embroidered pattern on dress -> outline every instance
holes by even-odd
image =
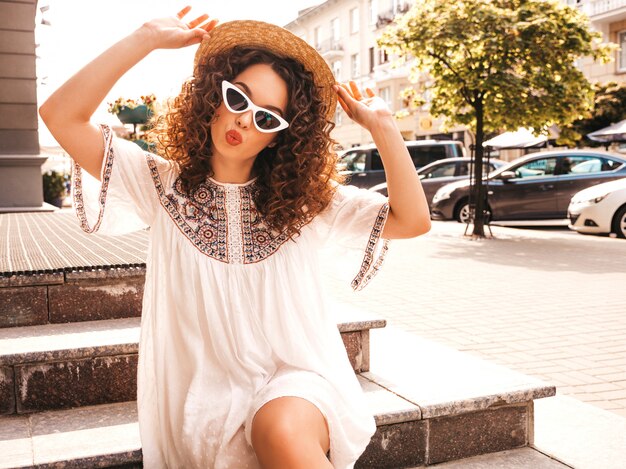
[[[114,152],[111,144],[113,136],[110,126],[103,124],[99,124],[104,140],[104,164],[101,176],[101,187],[99,195],[99,211],[97,220],[93,227],[89,226],[84,203],[84,199],[82,183],[82,167],[72,159],[73,198],[75,209],[81,228],[87,233],[93,233],[99,230],[103,217],[106,199],[109,184],[114,160]]]
[[[289,239],[285,230],[281,232],[271,229],[257,210],[254,205],[253,199],[254,191],[246,191],[242,192],[241,205],[243,228],[243,250],[245,263],[253,263],[258,262],[270,256],[277,251],[280,246]],[[295,226],[302,227],[305,223],[299,222]]]
[[[178,228],[194,245],[199,251],[215,259],[226,262],[228,258],[227,241],[227,221],[224,209],[225,201],[224,191],[206,182],[201,183],[188,198],[185,193],[179,176],[171,187],[172,193],[166,193],[165,188],[161,181],[156,162],[152,156],[148,156],[147,162],[151,173],[160,202]]]
[[[254,205],[254,197],[256,186],[256,181],[244,186],[224,186],[214,183],[208,178],[200,184],[189,197],[183,190],[180,176],[176,178],[169,193],[163,185],[154,159],[148,155],[148,164],[160,202],[179,229],[200,252],[221,262],[247,264],[259,262],[274,254],[288,239],[285,231],[281,232],[270,229]]]
[[[386,201],[379,211],[373,227],[366,247],[363,261],[360,269],[358,273],[351,283],[351,287],[356,291],[362,290],[376,274],[382,265],[388,249],[389,239],[382,239],[382,246],[375,263],[373,263],[375,249],[381,238],[382,233],[389,211],[389,205]]]
[[[229,186],[225,189],[226,195],[226,206],[227,218],[232,226],[228,230],[228,251],[230,254],[230,263],[243,264],[242,241],[242,232],[243,230],[241,220],[241,197],[239,187]]]

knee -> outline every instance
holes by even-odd
[[[252,430],[251,434],[252,444],[255,449],[260,448],[274,449],[279,448],[283,451],[289,450],[291,448],[296,448],[298,432],[296,423],[288,412],[277,412],[273,405],[266,405],[257,412],[252,422]]]

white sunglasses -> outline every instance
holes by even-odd
[[[288,127],[289,123],[278,114],[265,108],[255,105],[252,101],[242,90],[226,80],[222,80],[222,91],[224,103],[229,111],[235,113],[242,113],[250,109],[253,111],[253,121],[255,126],[260,132],[267,133],[277,132]]]

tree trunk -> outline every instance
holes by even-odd
[[[477,237],[484,238],[484,216],[483,211],[485,207],[485,187],[483,183],[483,159],[484,151],[483,147],[484,133],[484,114],[482,98],[477,100],[475,108],[476,116],[476,130],[474,172],[474,181],[473,200],[475,205],[474,218],[474,224],[472,236]],[[472,200],[472,194],[470,194],[470,203]]]

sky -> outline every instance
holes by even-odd
[[[297,11],[322,3],[322,0],[286,0],[261,2],[257,0],[207,1],[185,0],[109,0],[105,2],[93,0],[39,0],[38,8],[49,4],[49,9],[42,13],[38,10],[36,19],[37,65],[37,85],[38,103],[42,104],[50,95],[79,70],[111,46],[152,18],[173,16],[187,4],[193,8],[183,19],[189,21],[205,13],[221,22],[237,19],[254,19],[277,24],[283,26],[297,17]],[[185,79],[192,75],[194,55],[198,44],[181,49],[153,51],[143,60],[130,70],[117,82],[93,116],[91,121],[119,124],[116,117],[107,112],[108,104],[121,96],[138,99],[142,95],[153,93],[160,99],[178,94]],[[40,144],[46,146],[57,144],[40,120],[39,124]],[[42,19],[51,22],[50,26],[40,24]]]

